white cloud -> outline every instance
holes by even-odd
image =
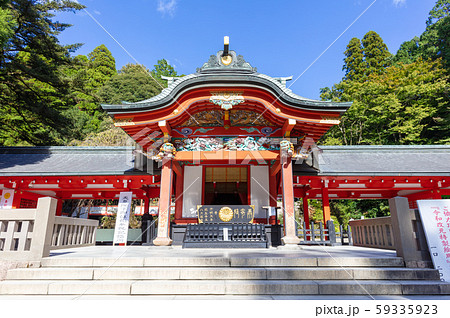
[[[171,16],[173,16],[175,12],[177,4],[177,0],[159,0],[158,4],[157,11],[161,12],[163,15],[167,14]]]
[[[393,4],[396,6],[401,6],[405,4],[406,4],[406,0],[393,0]]]

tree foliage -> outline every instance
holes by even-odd
[[[347,49],[344,53],[345,56],[343,69],[345,72],[344,80],[361,80],[366,73],[365,69],[364,54],[362,45],[361,41],[357,38],[352,38],[348,44]]]
[[[360,42],[356,37],[350,41],[344,54],[344,79],[331,87],[321,88],[321,98],[325,100],[353,102],[349,110],[342,116],[340,124],[330,129],[320,142],[329,145],[350,145],[367,144],[372,145],[395,144],[450,144],[450,114],[449,110],[450,98],[449,71],[450,63],[450,18],[449,14],[450,0],[438,0],[435,6],[430,12],[426,30],[423,34],[403,43],[395,56],[390,55],[380,37],[374,32],[368,32]],[[347,223],[349,218],[384,216],[388,213],[388,206],[384,200],[332,200],[330,204],[332,213],[342,225]]]
[[[60,45],[56,36],[70,25],[59,22],[55,22],[51,19],[56,11],[73,11],[83,8],[80,4],[70,1],[52,1],[19,0],[4,2],[3,10],[7,10],[7,23],[12,32],[2,30],[2,35],[7,37],[3,42],[0,58],[0,144],[6,145],[29,144],[39,145],[46,144],[61,144],[68,135],[65,128],[68,124],[67,118],[63,116],[62,112],[69,108],[70,102],[68,97],[70,89],[69,82],[62,74],[61,68],[71,63],[69,52],[77,47],[77,45],[67,46]]]
[[[163,87],[161,85],[158,81],[150,76],[150,71],[145,66],[138,64],[127,64],[100,89],[99,95],[103,103],[112,104],[119,104],[123,102],[135,102],[144,100],[154,96],[161,92]]]
[[[176,71],[175,70],[165,59],[160,59],[162,60],[158,60],[156,65],[154,65],[154,69],[151,72],[151,76],[158,81],[161,85],[161,87],[167,87],[167,83],[166,81],[162,79],[162,76],[170,77],[174,77],[178,76]]]
[[[5,5],[6,1],[0,1],[0,49],[3,49],[8,41],[13,35],[14,34],[15,20],[9,8]]]
[[[420,59],[412,64],[400,64],[386,68],[385,72],[381,74],[373,74],[364,82],[344,81],[334,86],[341,91],[340,100],[353,101],[352,107],[342,116],[340,124],[329,131],[324,139],[324,144],[344,144],[348,145],[367,144],[375,145],[390,144],[420,144],[443,143],[449,142],[448,112],[449,102],[449,95],[448,76],[440,60],[432,61],[424,61]]]
[[[425,59],[435,59],[442,58],[445,67],[450,69],[450,0],[438,0],[432,10],[430,11],[428,20],[426,22],[426,29],[421,35],[403,43],[394,58],[394,62],[407,63],[411,63],[420,58]]]
[[[438,0],[435,5],[429,13],[429,17],[426,23],[427,26],[433,25],[433,24],[442,19],[450,15],[450,1],[448,0]]]
[[[82,121],[82,130],[84,134],[99,132],[101,129],[101,125],[105,115],[100,106],[100,98],[99,91],[111,77],[117,73],[115,64],[115,60],[111,53],[106,46],[102,44],[96,48],[86,56],[82,55],[78,55],[73,59],[74,63],[70,68],[66,70],[67,74],[71,77],[73,90],[72,95],[76,102],[76,107],[88,115],[88,121],[84,120],[84,115]]]

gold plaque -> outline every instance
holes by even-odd
[[[219,212],[219,217],[222,221],[227,222],[229,222],[233,217],[233,210],[231,208],[227,207],[222,207]]]

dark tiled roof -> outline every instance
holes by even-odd
[[[450,146],[438,145],[440,146],[321,146],[322,152],[319,156],[320,175],[387,175],[391,176],[430,175],[450,176]]]
[[[321,146],[322,152],[319,156],[319,175],[341,176],[362,175],[411,176],[415,175],[420,176],[432,175],[450,176],[450,146]],[[0,176],[25,175],[114,175],[133,174],[133,147],[0,147]]]
[[[0,147],[0,176],[25,175],[119,175],[132,173],[134,166],[133,147]]]

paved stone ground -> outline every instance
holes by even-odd
[[[294,250],[279,248],[257,249],[196,249],[192,248],[188,249],[182,249],[181,246],[166,247],[148,246],[94,246],[78,248],[57,250],[51,252],[50,257],[55,258],[70,258],[93,257],[115,258],[116,257],[130,258],[137,257],[202,257],[243,257],[247,258],[256,257],[299,257],[306,258],[329,257],[354,257],[383,258],[396,257],[396,251],[352,246],[337,246],[333,247],[325,246],[303,246],[299,249]]]
[[[260,295],[245,296],[241,295],[234,296],[232,295],[210,295],[206,296],[202,295],[188,295],[166,296],[151,295],[147,296],[139,295],[132,296],[124,295],[85,295],[81,296],[71,295],[0,295],[0,302],[11,300],[96,300],[147,300],[151,301],[166,300],[374,300],[368,296],[340,295]],[[371,296],[376,300],[400,300],[450,300],[450,295],[415,295],[393,296],[375,295]]]

